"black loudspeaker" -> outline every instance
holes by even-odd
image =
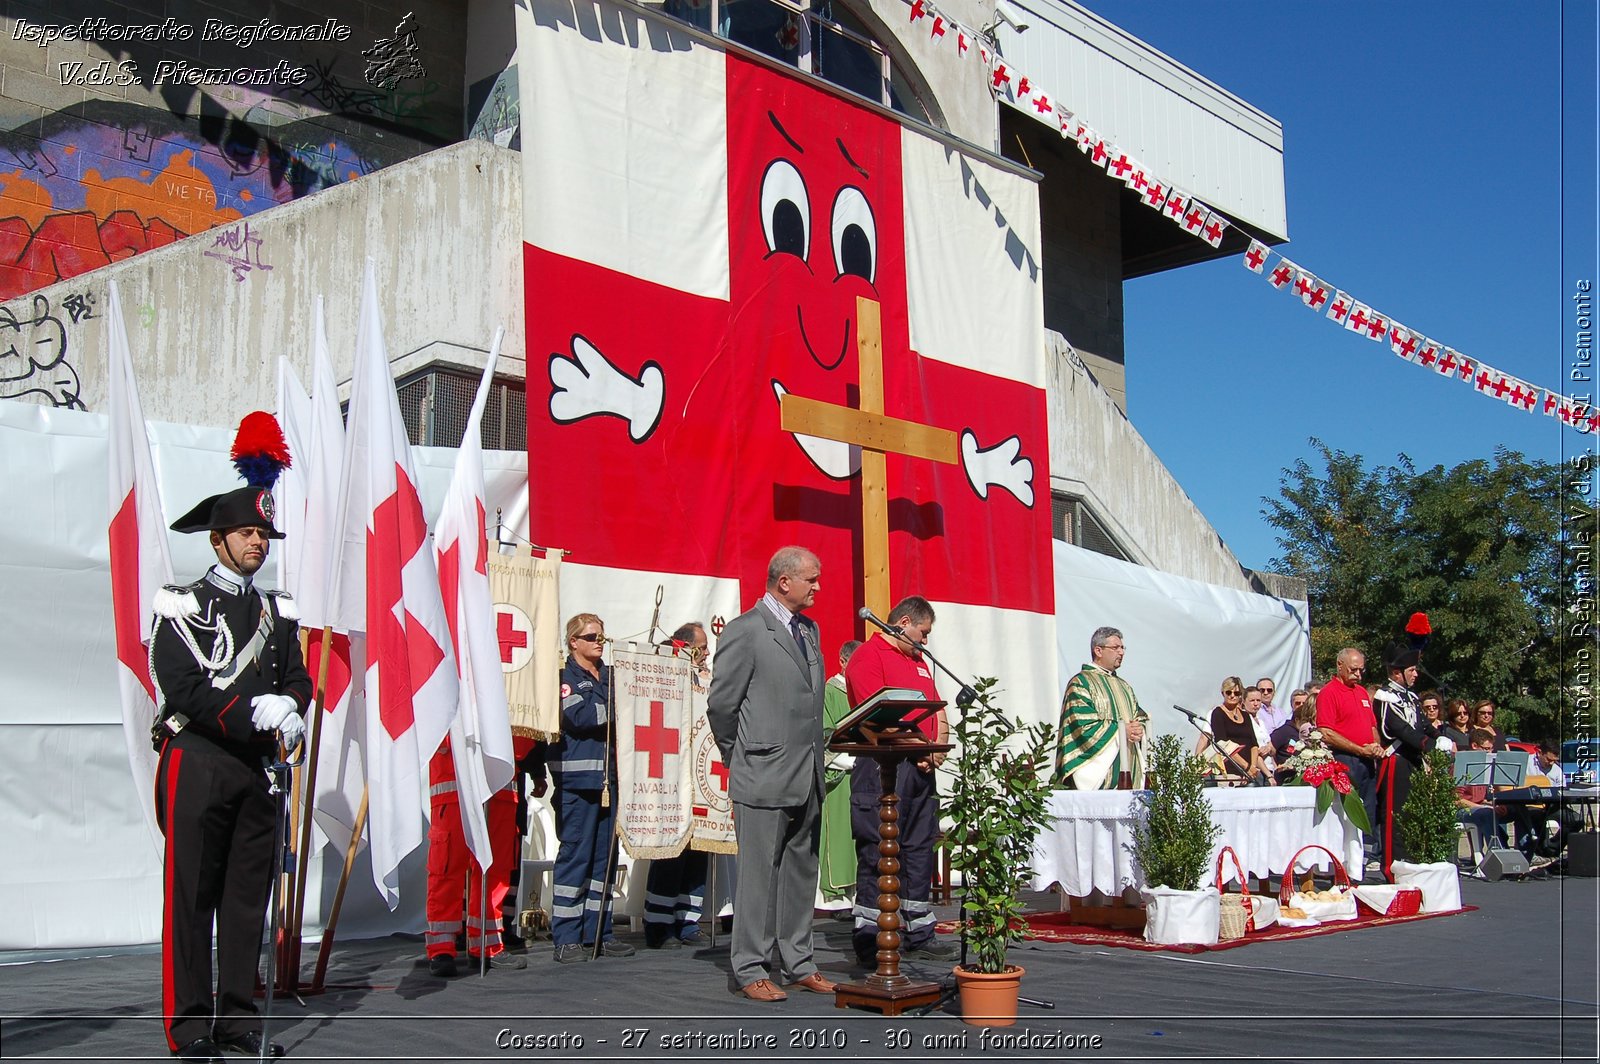
[[[1525,856],[1517,850],[1492,845],[1488,850],[1479,868],[1487,880],[1496,881],[1506,876],[1524,875],[1530,871],[1530,866]]]
[[[1600,865],[1600,832],[1592,831],[1581,831],[1569,835],[1565,873],[1572,876],[1597,877],[1597,865]]]

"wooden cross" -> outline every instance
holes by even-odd
[[[863,603],[885,620],[890,604],[886,454],[896,453],[955,465],[960,460],[958,436],[953,432],[884,415],[883,362],[879,303],[872,299],[857,297],[857,334],[860,383],[859,410],[789,394],[782,395],[780,406],[782,430],[829,439],[861,447],[861,478],[863,545]]]

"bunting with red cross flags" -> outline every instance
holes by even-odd
[[[559,680],[564,642],[559,600],[561,558],[558,551],[547,557],[536,557],[520,551],[515,555],[491,554],[488,559],[490,585],[494,606],[499,657],[506,690],[509,719],[513,736],[549,741],[558,739],[560,727]]]
[[[1397,357],[1473,387],[1480,393],[1528,413],[1541,412],[1580,432],[1600,431],[1600,415],[1576,412],[1589,396],[1572,399],[1554,391],[1541,388],[1470,359],[1405,326],[1397,326],[1385,315],[1271,253],[1263,241],[1251,237],[1241,259],[1248,270],[1266,277],[1279,291],[1290,286],[1307,306],[1373,342],[1386,343]],[[1159,212],[1214,248],[1220,248],[1232,223],[1218,209],[1202,201],[1207,196],[1174,188],[1169,175],[1159,175],[1121,147],[1130,130],[1097,129],[1061,95],[1064,84],[1048,85],[994,49],[980,44],[972,76],[983,78],[992,95],[1038,121],[1056,125],[1062,138],[1073,138],[1094,164],[1135,192],[1144,206]],[[932,17],[942,29],[952,29],[957,39],[982,38],[923,0],[911,3],[911,22]],[[930,33],[935,48],[945,34]]]
[[[636,860],[671,858],[681,853],[689,841],[692,827],[692,764],[688,746],[691,729],[691,661],[668,648],[618,644],[613,647],[611,682],[614,712],[618,784],[617,829],[625,850]]]

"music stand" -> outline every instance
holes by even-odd
[[[944,701],[927,699],[920,691],[904,688],[885,688],[864,701],[833,731],[826,748],[876,761],[880,776],[878,867],[880,887],[876,970],[863,980],[838,985],[835,994],[836,1008],[857,1005],[894,1017],[906,1009],[938,1001],[943,988],[937,983],[914,980],[900,971],[901,927],[897,773],[900,762],[950,751],[953,745],[929,740],[916,725],[945,706]]]
[[[1498,829],[1498,804],[1493,800],[1496,787],[1523,787],[1531,767],[1532,755],[1522,751],[1467,751],[1456,752],[1453,771],[1458,786],[1487,786],[1486,797],[1490,806],[1493,837],[1487,845],[1493,846],[1499,838]]]

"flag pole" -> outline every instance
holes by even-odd
[[[332,625],[323,625],[312,710],[314,715],[308,726],[309,737],[304,779],[304,819],[299,825],[300,841],[292,896],[293,905],[287,937],[290,951],[284,970],[290,992],[298,989],[299,982],[306,886],[316,790],[319,746],[322,735],[322,717],[331,653]],[[302,657],[310,634],[302,631]]]
[[[320,993],[324,990],[326,973],[335,932],[342,904],[366,821],[368,810],[369,789],[365,786],[345,858],[339,882],[319,948],[318,957],[311,986],[311,993]]]

